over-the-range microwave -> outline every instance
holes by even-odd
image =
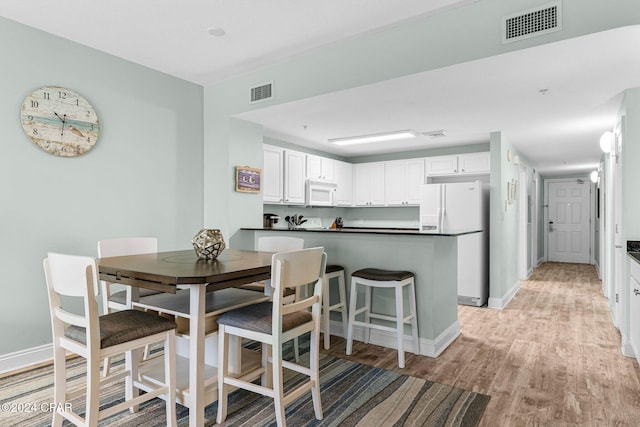
[[[336,197],[337,183],[335,182],[322,180],[308,179],[306,182],[306,197],[305,204],[309,206],[336,206]]]

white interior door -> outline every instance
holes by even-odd
[[[549,190],[548,247],[549,261],[561,262],[590,263],[590,190],[591,186],[587,183],[588,179],[563,182],[549,182]]]

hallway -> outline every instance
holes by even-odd
[[[408,354],[407,368],[398,372],[490,395],[491,399],[480,426],[598,426],[607,425],[636,426],[640,424],[640,370],[634,358],[623,357],[620,350],[620,335],[613,325],[606,301],[601,292],[601,284],[593,265],[546,263],[535,269],[530,280],[521,282],[520,290],[504,310],[458,306],[462,333],[450,347],[436,359]],[[354,347],[354,355],[348,359],[396,370],[396,354],[394,350],[357,343]],[[338,338],[329,352],[344,358],[344,341]]]

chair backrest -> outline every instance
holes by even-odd
[[[55,344],[64,334],[64,327],[68,324],[86,328],[87,334],[87,344],[94,340],[99,340],[99,332],[98,307],[96,299],[98,292],[98,279],[96,263],[95,259],[89,257],[69,255],[54,253],[50,253],[43,263],[49,298],[53,334]],[[84,301],[84,314],[71,313],[63,308],[61,296],[82,297]]]
[[[120,238],[101,240],[98,243],[98,258],[106,257],[121,256],[154,253],[158,251],[158,239],[154,237],[135,237],[131,238]]]
[[[264,236],[259,238],[258,237],[257,249],[258,251],[271,252],[283,252],[303,249],[304,245],[304,239],[300,238],[284,236]]]
[[[119,238],[100,240],[97,249],[99,258],[108,257],[134,255],[152,253],[158,252],[158,239],[154,237],[132,237],[130,238]],[[102,291],[102,301],[104,313],[108,313],[111,305],[109,301],[111,293],[109,285],[109,282],[101,281]],[[121,309],[122,307],[117,307]]]
[[[320,300],[322,282],[326,265],[326,254],[323,247],[312,248],[293,251],[275,253],[272,258],[271,277],[271,285],[274,291],[273,303],[274,307],[283,305],[284,293],[284,288],[297,288],[304,285],[314,284],[314,291],[312,296],[288,305],[291,306],[286,312],[298,310],[312,305]]]

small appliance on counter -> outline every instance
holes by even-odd
[[[277,224],[280,217],[275,214],[270,213],[267,213],[263,214],[263,227],[266,228],[273,228],[274,225]]]

